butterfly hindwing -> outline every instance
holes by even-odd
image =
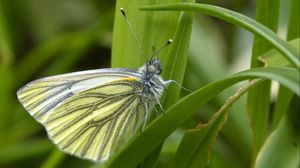
[[[120,148],[123,143],[133,136],[144,121],[145,115],[145,102],[141,94],[143,87],[138,76],[133,72],[122,71],[117,69],[110,70],[92,71],[55,76],[41,79],[30,83],[18,91],[18,96],[23,105],[31,115],[45,126],[49,136],[58,147],[64,151],[71,154],[96,161],[104,161],[113,153]]]

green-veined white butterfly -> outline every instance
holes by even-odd
[[[59,75],[38,79],[27,84],[17,91],[17,95],[19,100],[26,110],[39,122],[44,126],[47,131],[49,138],[62,150],[70,154],[83,158],[99,162],[105,161],[135,134],[141,127],[144,128],[148,118],[150,108],[155,104],[159,104],[159,100],[163,93],[165,87],[172,82],[176,82],[171,80],[165,81],[160,77],[162,69],[160,61],[157,57],[153,57],[137,70],[122,68],[112,68],[77,72]],[[171,43],[170,39],[167,44]]]

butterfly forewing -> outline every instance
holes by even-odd
[[[18,91],[18,96],[23,105],[31,115],[45,126],[49,136],[57,146],[64,151],[71,154],[96,161],[104,161],[134,135],[144,121],[146,104],[141,95],[143,87],[139,77],[133,72],[126,72],[116,69],[108,69],[110,70],[89,71],[56,76],[40,79],[30,83]]]

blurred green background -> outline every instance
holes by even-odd
[[[52,160],[56,160],[58,167],[79,167],[92,166],[93,163],[67,155],[61,156],[55,147],[47,137],[43,127],[32,118],[21,106],[17,99],[16,94],[17,89],[34,79],[51,75],[84,70],[110,67],[112,36],[116,2],[112,0],[21,0],[0,0],[0,167],[12,168],[17,167],[47,167]],[[195,13],[191,39],[188,64],[183,85],[189,89],[194,90],[208,83],[234,72],[249,68],[250,64],[253,36],[248,32],[218,19],[201,15]],[[246,144],[230,143],[232,142],[226,133],[219,136],[216,146],[226,152],[215,156],[216,161],[220,157],[225,157],[229,163],[225,166],[230,167],[234,163],[236,167],[241,167],[250,162],[250,146],[252,139],[249,122],[246,127],[241,128],[245,139],[241,142]],[[255,0],[202,0],[201,3],[213,4],[230,9],[251,17],[255,19]],[[203,107],[184,127],[193,127],[200,122],[206,122],[209,118],[222,104],[227,97],[233,93],[229,91]],[[180,130],[170,136],[165,145],[158,163],[159,168],[167,164],[169,155],[173,153],[182,134]],[[281,0],[281,5],[278,34],[284,38],[286,34],[290,11],[290,0]],[[233,112],[241,112],[234,109],[245,109],[245,96],[233,107]],[[244,153],[236,152],[243,144],[246,149]],[[240,115],[246,119],[246,112]]]

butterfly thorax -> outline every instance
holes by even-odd
[[[163,80],[160,75],[162,71],[162,67],[159,59],[157,58],[153,58],[148,62],[146,63],[137,71],[141,73],[142,77],[142,83],[144,86],[143,96],[144,95],[150,98],[150,99],[157,98],[159,99],[161,96],[163,92],[164,88]]]

